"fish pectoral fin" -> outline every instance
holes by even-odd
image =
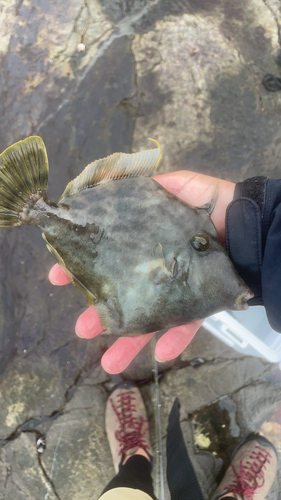
[[[162,243],[157,243],[153,248],[153,255],[156,259],[163,260],[163,265],[165,265],[165,260],[163,248],[161,244]]]
[[[154,275],[154,281],[157,285],[174,278],[177,272],[177,258],[173,255],[170,259],[165,259],[164,253],[162,245],[159,242],[153,249],[154,256],[155,256],[159,264],[156,270],[154,271],[158,271]]]
[[[165,266],[165,268],[160,270],[156,275],[154,279],[154,283],[157,285],[159,285],[167,281],[167,280],[171,280],[173,276],[173,272],[172,274]]]
[[[157,285],[162,283],[168,280],[172,280],[176,276],[178,267],[176,258],[175,260],[174,258],[171,264],[172,265],[166,266],[159,271],[156,275],[154,279],[154,281]]]
[[[68,197],[84,189],[91,188],[101,183],[128,177],[137,177],[141,176],[150,177],[155,174],[161,159],[161,149],[159,143],[151,139],[152,140],[157,143],[158,147],[153,149],[143,151],[131,154],[119,153],[115,153],[105,158],[97,160],[87,166],[80,175],[68,184],[58,203],[61,203]]]
[[[173,257],[173,258],[169,266],[167,266],[171,273],[172,273],[172,277],[175,277],[176,273],[177,275],[178,267],[178,263],[176,257]]]

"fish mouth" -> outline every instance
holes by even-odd
[[[249,306],[247,302],[250,299],[254,297],[254,295],[249,289],[242,292],[236,297],[235,302],[235,306],[236,310],[247,310]]]

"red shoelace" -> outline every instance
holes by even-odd
[[[266,469],[266,463],[270,463],[271,453],[260,446],[256,446],[256,451],[254,450],[244,465],[241,459],[240,464],[240,470],[238,474],[233,465],[231,466],[236,478],[236,480],[230,485],[223,489],[242,495],[245,500],[253,500],[256,490],[262,487],[265,481],[264,472]]]
[[[117,395],[117,403],[116,407],[110,397],[110,403],[118,419],[120,425],[119,429],[115,433],[115,438],[119,441],[120,445],[119,455],[135,447],[148,448],[143,438],[149,429],[149,422],[144,416],[138,419],[132,415],[136,410],[135,404],[133,402],[135,398],[132,390],[128,390]]]

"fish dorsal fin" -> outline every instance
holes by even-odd
[[[93,187],[104,182],[128,177],[149,176],[154,175],[161,159],[161,148],[158,142],[150,139],[157,143],[158,147],[153,149],[131,154],[119,153],[115,153],[105,158],[97,160],[87,166],[80,175],[68,184],[58,203],[61,203],[68,197],[82,190]]]

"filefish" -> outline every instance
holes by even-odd
[[[86,295],[88,305],[94,304],[105,332],[119,336],[136,335],[173,327],[203,318],[224,309],[247,309],[247,299],[253,297],[251,292],[237,273],[222,245],[210,217],[215,204],[215,200],[201,207],[193,207],[176,197],[151,178],[161,160],[161,150],[158,143],[156,148],[132,154],[116,153],[89,164],[79,176],[68,184],[58,203],[50,202],[46,194],[49,168],[47,154],[43,140],[39,137],[32,136],[9,147],[0,156],[0,226],[35,225],[41,230],[47,246],[76,287]]]

